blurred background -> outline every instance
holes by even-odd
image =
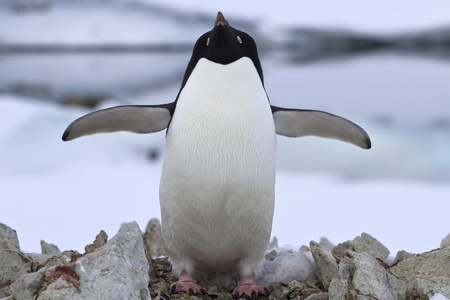
[[[419,252],[438,247],[441,239],[450,232],[450,47],[450,5],[448,1],[372,1],[344,0],[259,2],[226,1],[98,0],[0,0],[0,222],[17,229],[23,250],[40,252],[39,239],[59,245],[62,250],[71,249],[82,250],[102,228],[111,236],[118,230],[121,222],[137,220],[143,231],[148,220],[159,215],[158,188],[164,144],[164,132],[148,135],[121,133],[88,137],[68,143],[61,142],[62,132],[71,121],[93,110],[121,104],[156,104],[172,102],[176,96],[195,41],[203,33],[212,29],[217,12],[222,11],[231,25],[250,34],[257,43],[265,77],[265,86],[272,104],[284,107],[323,110],[348,118],[366,129],[372,140],[372,149],[367,151],[339,142],[309,137],[298,139],[278,137],[278,167],[277,198],[273,234],[279,238],[281,246],[288,244],[296,247],[326,235],[334,244],[352,238],[364,231],[377,238],[393,252],[400,250]]]

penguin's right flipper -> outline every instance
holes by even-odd
[[[149,106],[139,105],[119,106],[96,111],[79,118],[72,122],[66,129],[62,137],[63,141],[68,141],[82,136],[94,134],[121,131],[128,131],[138,133],[150,133],[160,131],[167,128],[173,114],[175,103],[169,103],[169,104]]]
[[[326,112],[311,110],[289,109],[271,106],[277,134],[289,137],[298,137],[310,135],[315,136],[335,139],[353,144],[365,149],[371,149],[371,141],[365,130],[356,124],[346,119]]]

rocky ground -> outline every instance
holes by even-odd
[[[208,295],[202,296],[190,296],[186,294],[170,295],[169,286],[176,278],[171,275],[171,265],[164,253],[158,220],[151,220],[143,234],[135,222],[123,224],[117,234],[109,240],[105,232],[101,230],[93,243],[87,246],[83,254],[73,251],[60,251],[57,246],[41,241],[42,254],[25,253],[20,250],[17,234],[14,230],[0,223],[0,300],[46,299],[157,299],[232,299],[230,292],[236,283],[235,278],[219,274],[211,278],[206,277],[200,280],[200,284],[206,288]],[[342,299],[406,299],[428,299],[438,292],[450,299],[450,233],[442,242],[440,248],[421,254],[413,254],[400,251],[392,261],[388,259],[389,251],[379,241],[364,233],[351,241],[344,242],[335,246],[323,239],[318,243],[311,241],[309,247],[304,246],[298,251],[277,248],[275,244],[270,245],[275,248],[267,253],[263,266],[264,270],[260,281],[268,286],[271,295],[259,299],[305,299],[309,300]]]

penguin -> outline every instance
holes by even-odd
[[[276,107],[270,104],[264,85],[263,73],[255,42],[251,36],[230,26],[222,13],[218,12],[213,29],[200,37],[196,43],[175,102],[159,105],[131,105],[108,108],[88,114],[72,122],[64,132],[62,139],[66,141],[90,134],[120,131],[128,131],[136,133],[151,133],[166,129],[166,142],[159,192],[161,212],[162,232],[166,250],[173,266],[173,273],[180,279],[171,285],[171,293],[185,292],[191,295],[207,293],[195,280],[196,271],[225,272],[240,272],[240,279],[232,293],[235,298],[245,294],[253,298],[269,294],[267,287],[256,284],[255,279],[259,275],[263,259],[270,240],[274,208],[276,163],[276,134],[291,137],[314,136],[337,139],[367,149],[371,148],[371,141],[365,130],[347,119],[322,111]]]

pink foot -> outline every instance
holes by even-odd
[[[181,273],[178,281],[171,284],[170,291],[173,294],[180,292],[185,292],[189,294],[190,295],[203,294],[207,294],[205,289],[196,283],[196,280],[189,274],[184,270]]]
[[[233,290],[233,297],[236,299],[240,297],[244,294],[245,294],[251,297],[251,299],[257,299],[259,295],[263,295],[268,296],[270,293],[267,287],[265,286],[260,285],[256,285],[255,280],[255,276],[253,273],[250,275],[241,277],[241,279],[238,283],[237,287]]]

